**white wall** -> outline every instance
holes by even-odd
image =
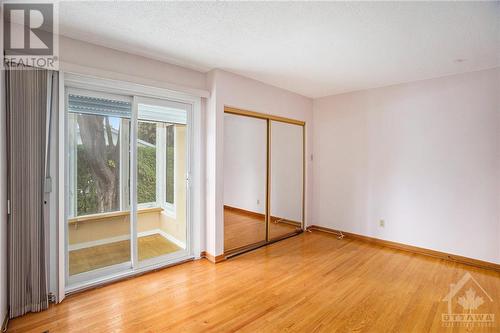
[[[6,207],[7,195],[6,162],[7,158],[6,151],[6,134],[5,85],[5,72],[0,69],[0,151],[0,178],[0,327],[7,313],[8,302],[7,295],[8,290],[7,281],[7,211]]]
[[[178,66],[108,48],[61,36],[59,42],[61,67],[65,70],[65,64],[72,64],[84,67],[98,69],[102,71],[109,71],[111,75],[107,75],[106,78],[128,81],[131,77],[135,83],[143,83],[148,84],[152,83],[162,88],[171,88],[177,90],[189,91],[202,90],[206,89],[206,74]],[[84,68],[79,68],[78,71],[83,74],[87,74],[80,71]]]
[[[266,201],[267,159],[267,124],[266,120],[229,114],[224,114],[224,204],[229,206],[263,214],[265,214]]]
[[[207,100],[205,118],[205,136],[206,140],[205,144],[206,158],[205,164],[206,172],[205,178],[206,204],[206,214],[205,219],[206,223],[205,246],[207,252],[213,255],[217,254],[217,240],[224,237],[223,230],[216,227],[217,223],[217,218],[223,218],[217,215],[222,213],[216,209],[217,204],[217,200],[222,200],[222,188],[217,188],[215,179],[222,176],[222,173],[218,172],[217,168],[218,158],[223,156],[217,146],[217,128],[221,126],[218,122],[223,122],[217,115],[217,84],[214,71],[207,73],[207,87],[210,92],[210,96]]]
[[[207,159],[206,163],[207,171],[207,251],[215,256],[223,253],[224,233],[223,209],[224,195],[224,116],[224,106],[230,106],[243,109],[301,120],[306,122],[306,157],[312,150],[312,100],[303,96],[250,79],[221,70],[214,70],[208,73],[207,87],[211,92],[208,103],[206,123],[207,127]],[[312,200],[312,167],[309,157],[306,164],[306,224],[310,215],[309,205]]]
[[[271,194],[270,212],[271,216],[285,219],[297,222],[302,222],[303,200],[303,127],[298,125],[274,121],[271,121],[271,161],[270,165],[271,181],[270,196]]]
[[[500,68],[322,98],[314,100],[314,224],[492,262],[500,263]],[[379,227],[379,219],[385,219],[385,228]]]

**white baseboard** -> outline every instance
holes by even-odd
[[[69,245],[68,247],[68,251],[72,251],[87,248],[108,244],[116,242],[128,240],[130,239],[130,235],[122,235],[120,236],[112,237],[98,240]],[[156,234],[160,235],[169,241],[182,248],[182,249],[186,249],[186,244],[183,242],[177,239],[171,235],[160,229],[154,229],[138,233],[138,237],[150,236]]]
[[[183,242],[177,239],[171,235],[160,229],[156,229],[158,230],[158,233],[171,242],[183,249],[186,249],[186,244]]]
[[[138,237],[142,237],[149,236],[157,234],[159,234],[163,236],[160,229],[151,229],[151,230],[140,232],[138,233]]]

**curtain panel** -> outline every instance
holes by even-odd
[[[53,93],[57,85],[57,73],[51,71],[26,68],[22,70],[6,70],[6,92],[8,179],[9,219],[8,229],[9,271],[9,317],[13,318],[29,312],[37,312],[48,308],[48,229],[46,197],[46,177],[48,165],[49,133],[52,110],[57,104]]]

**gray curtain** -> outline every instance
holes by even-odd
[[[13,318],[29,312],[37,312],[48,308],[48,283],[47,279],[48,263],[47,246],[48,224],[46,220],[46,193],[47,189],[46,178],[46,171],[48,167],[48,133],[54,101],[54,80],[58,74],[51,71],[26,68],[22,70],[6,70],[6,94],[8,169],[8,198],[10,202],[10,209],[8,235],[9,263],[9,317]]]

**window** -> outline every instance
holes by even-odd
[[[70,217],[119,211],[130,210],[130,130],[131,103],[126,97],[72,88],[68,94],[69,170]],[[176,217],[176,179],[178,179],[176,161],[176,128],[185,126],[185,117],[176,116],[175,112],[164,107],[138,104],[137,139],[137,203],[139,208],[154,207],[162,207],[170,217]],[[177,120],[182,124],[175,124],[165,121],[168,117]]]
[[[137,146],[137,198],[139,205],[148,206],[152,206],[156,204],[157,200],[157,124],[153,122],[139,121],[137,135],[138,139]]]
[[[129,139],[131,103],[127,101],[115,100],[98,96],[90,96],[84,91],[77,92],[68,95],[68,108],[69,130],[70,137],[69,148],[70,216],[78,216],[119,211],[128,208],[128,187]]]
[[[176,197],[179,190],[176,186],[179,180],[177,161],[183,158],[185,154],[178,155],[177,130],[180,127],[184,127],[187,121],[186,112],[181,108],[185,107],[177,102],[169,101],[162,101],[158,103],[149,104],[147,99],[143,99],[145,103],[138,103],[137,108],[139,122],[138,133],[138,139],[152,143],[150,139],[156,133],[156,205],[163,208],[170,217],[176,217]],[[143,124],[148,123],[156,128],[156,132],[151,126],[148,130]],[[181,140],[181,146],[185,147],[184,140]],[[140,161],[140,154],[138,157],[138,163],[146,163]],[[139,173],[138,179],[140,182],[142,177]],[[142,201],[140,197],[139,203],[148,201]],[[141,144],[138,140],[138,149]],[[155,173],[151,172],[148,174],[152,175]],[[140,164],[137,169],[141,169]],[[148,188],[152,188],[152,183]]]
[[[167,205],[174,207],[175,203],[174,186],[175,188],[175,125],[170,124],[166,126],[166,171],[166,187],[165,185],[166,193],[166,201]]]
[[[138,175],[137,184],[137,188],[138,204],[140,208],[151,207],[162,207],[168,215],[175,218],[175,179],[176,175],[175,160],[175,125],[168,123],[138,120],[137,162]]]

